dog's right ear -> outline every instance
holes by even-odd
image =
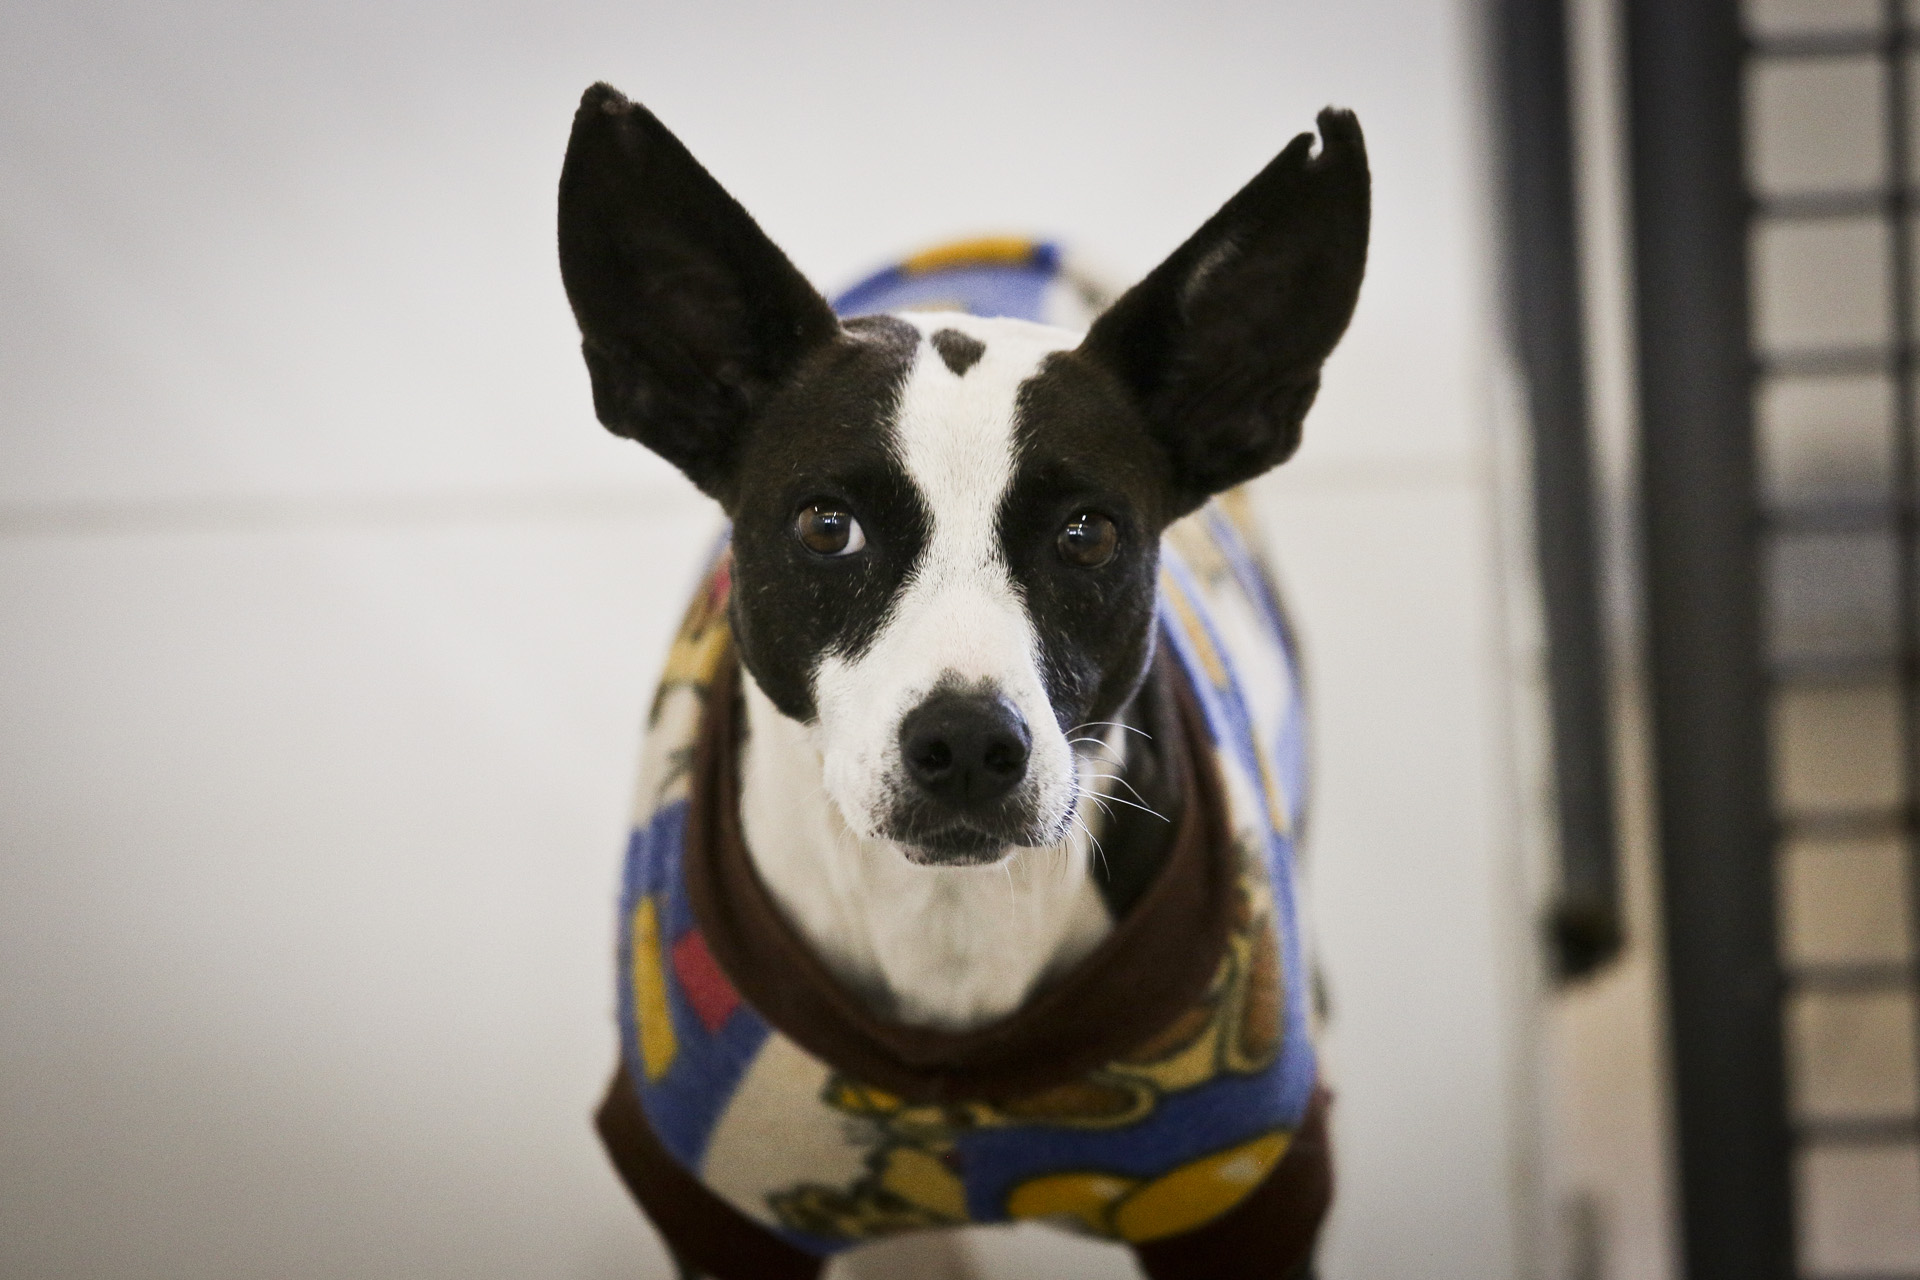
[[[744,427],[771,391],[807,351],[832,337],[839,325],[830,307],[738,204],[651,113],[603,83],[586,90],[576,115],[560,181],[558,232],[562,278],[582,335],[597,416],[612,432],[638,440],[680,468],[696,485],[730,509],[733,461]]]
[[[1319,115],[1322,149],[1315,155],[1312,134],[1302,134],[1177,250],[1094,322],[1081,349],[1114,371],[1135,395],[1172,466],[1171,514],[1178,515],[1286,460],[1300,441],[1302,421],[1318,390],[1321,365],[1339,340],[1354,310],[1366,262],[1370,213],[1370,177],[1362,132],[1352,113],[1329,108]]]

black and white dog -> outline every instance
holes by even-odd
[[[1086,963],[1096,963],[1168,858],[1170,839],[1133,841],[1128,868],[1098,863],[1104,799],[1164,798],[1192,773],[1145,757],[1120,726],[1149,724],[1161,537],[1169,525],[1292,454],[1327,358],[1355,308],[1368,240],[1369,179],[1360,129],[1350,113],[1323,112],[1320,148],[1302,134],[1165,262],[1103,313],[1084,336],[1022,321],[925,312],[842,321],[739,206],[647,110],[597,85],[580,106],[560,186],[560,255],[601,422],[669,460],[724,509],[733,530],[726,620],[741,671],[731,734],[739,835],[757,882],[824,973],[884,1030],[962,1046],[994,1032]],[[678,1192],[640,1195],[680,1255],[707,1272],[805,1274],[777,1249],[744,1262],[738,1244],[694,1237],[754,1229],[751,1205],[736,1218],[667,1205]],[[935,1214],[940,1170],[868,1161],[876,1189],[860,1211]],[[723,975],[754,1004],[779,999],[779,977],[745,980],[713,937],[720,926],[696,919]],[[675,1148],[662,1113],[623,1104],[632,1142]],[[1010,1114],[1018,1089],[986,1089],[976,1104],[949,1084],[927,1095]],[[645,1076],[666,1081],[677,1060],[647,1045]],[[786,1246],[826,1231],[789,1216]]]

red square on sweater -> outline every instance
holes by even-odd
[[[716,1033],[740,1003],[740,998],[711,953],[698,929],[693,929],[681,937],[671,948],[671,962],[688,1002],[709,1033]]]

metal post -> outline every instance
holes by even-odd
[[[1584,322],[1575,199],[1572,116],[1566,17],[1564,0],[1497,0],[1493,11],[1504,205],[1503,284],[1507,338],[1526,385],[1530,432],[1535,548],[1546,636],[1548,691],[1560,860],[1560,883],[1548,924],[1558,970],[1564,978],[1586,975],[1616,955],[1623,940],[1613,807],[1614,796],[1605,645],[1599,602]]]
[[[1916,471],[1914,263],[1908,224],[1912,208],[1908,82],[1902,57],[1907,49],[1907,0],[1883,0],[1884,43],[1881,52],[1884,88],[1886,188],[1889,243],[1889,373],[1892,379],[1893,483],[1897,625],[1895,670],[1901,710],[1903,790],[1900,825],[1906,852],[1910,935],[1920,939],[1920,695],[1920,564],[1916,552],[1916,517],[1920,515],[1920,475]]]
[[[1735,0],[1627,0],[1643,525],[1647,594],[1648,666],[1655,738],[1664,922],[1686,1271],[1689,1280],[1787,1280],[1795,1273],[1791,1157],[1781,1026],[1782,975],[1776,944],[1766,679],[1763,662],[1747,267],[1748,202],[1743,163],[1742,31]]]

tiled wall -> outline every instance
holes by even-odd
[[[1748,66],[1749,179],[1758,207],[1751,234],[1756,357],[1763,371],[1755,397],[1766,532],[1768,653],[1773,670],[1772,719],[1783,959],[1791,986],[1783,1008],[1795,1129],[1801,1268],[1807,1276],[1920,1273],[1920,1145],[1916,1145],[1914,996],[1902,805],[1911,674],[1900,671],[1899,524],[1895,517],[1902,415],[1891,348],[1911,341],[1911,322],[1895,320],[1895,296],[1913,288],[1911,268],[1896,268],[1895,237],[1913,238],[1889,204],[1887,191],[1912,184],[1916,109],[1904,105],[1903,180],[1889,158],[1899,141],[1889,89],[1914,92],[1915,61],[1880,47],[1888,31],[1884,4],[1751,0],[1746,17],[1757,42]]]

